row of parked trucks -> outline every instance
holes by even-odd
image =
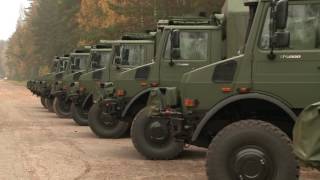
[[[236,0],[227,0],[221,12],[213,14],[209,17],[172,17],[165,20],[159,20],[156,30],[146,33],[125,35],[119,40],[103,40],[94,46],[78,49],[68,55],[53,59],[51,73],[28,82],[27,87],[35,94],[41,98],[41,103],[51,112],[62,118],[70,117],[80,126],[88,125],[94,134],[101,138],[120,138],[130,132],[133,144],[137,151],[148,159],[157,160],[167,160],[177,158],[188,144],[208,148],[207,165],[208,179],[219,180],[293,180],[299,178],[299,158],[305,164],[315,167],[320,166],[320,134],[317,128],[319,123],[319,104],[320,78],[320,0],[247,0],[243,2]]]

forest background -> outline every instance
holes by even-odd
[[[0,76],[6,76],[10,79],[17,80],[23,80],[35,78],[36,76],[48,73],[50,64],[55,56],[60,56],[70,52],[74,49],[86,45],[92,45],[103,39],[118,39],[124,34],[130,32],[142,32],[145,30],[155,29],[158,20],[171,16],[185,16],[198,15],[200,11],[209,14],[213,12],[219,11],[222,6],[223,0],[30,0],[30,7],[22,11],[18,21],[16,31],[8,41],[0,41]]]

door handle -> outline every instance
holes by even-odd
[[[190,64],[186,63],[177,63],[174,65],[184,67],[190,66]]]

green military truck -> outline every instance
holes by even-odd
[[[86,72],[88,70],[90,54],[90,46],[87,47],[79,49],[77,49],[72,53],[70,55],[70,61],[66,70],[61,74],[61,78],[55,82],[51,90],[51,94],[54,98],[53,105],[54,112],[56,113],[58,117],[63,118],[67,118],[71,117],[72,113],[71,112],[71,105],[72,101],[66,97],[68,97],[68,94],[67,94],[71,84],[78,80],[82,73]]]
[[[63,56],[58,58],[58,65],[57,72],[51,74],[47,76],[46,75],[45,82],[41,87],[42,97],[45,97],[45,104],[49,112],[54,112],[53,105],[54,97],[52,94],[52,89],[55,88],[57,81],[61,81],[63,77],[64,72],[66,71],[70,63],[70,57],[69,55],[65,55]]]
[[[45,84],[46,83],[45,81],[49,75],[50,76],[52,74],[57,72],[58,70],[58,62],[59,58],[57,57],[56,56],[52,63],[50,70],[50,73],[47,74],[39,77],[33,80],[29,80],[27,83],[27,88],[35,95],[41,98],[41,104],[46,108],[45,102],[45,98],[41,89]]]
[[[319,15],[320,1],[284,0],[263,0],[257,1],[251,0],[244,3],[250,11],[250,18],[245,47],[242,55],[227,59],[189,72],[184,74],[177,88],[154,89],[149,98],[150,105],[139,113],[134,120],[131,133],[133,142],[138,151],[149,159],[172,159],[181,153],[184,144],[191,144],[207,148],[212,141],[208,154],[207,172],[210,179],[298,179],[298,166],[291,149],[289,137],[292,137],[293,126],[303,108],[320,98],[316,91],[320,87],[318,82],[320,75],[318,66],[320,41]],[[235,127],[222,131],[226,127],[235,123]],[[251,132],[238,135],[244,130],[251,130]]]
[[[72,106],[73,118],[76,123],[80,125],[88,125],[88,113],[90,109],[94,103],[98,102],[105,97],[113,93],[113,81],[122,73],[138,66],[148,63],[153,58],[154,50],[154,36],[149,34],[129,34],[122,37],[122,40],[110,41],[102,41],[100,42],[110,43],[113,47],[113,51],[111,55],[109,49],[109,54],[110,58],[105,64],[103,69],[99,69],[85,75],[81,76],[79,83],[79,98],[76,98]],[[103,52],[103,48],[98,51]]]
[[[104,70],[109,63],[112,53],[112,44],[105,41],[100,43],[92,47],[90,54],[91,63],[88,72],[81,75],[78,80],[71,85],[70,90],[68,94],[68,98],[72,100],[71,110],[73,119],[77,124],[82,125],[87,125],[87,120],[86,116],[88,107],[90,107],[92,103],[92,94],[97,91],[96,84],[99,84],[100,89],[100,83],[104,77],[102,75]]]
[[[175,18],[159,21],[159,26],[157,34],[157,46],[155,60],[149,64],[145,64],[124,72],[120,74],[119,78],[113,82],[115,91],[113,95],[94,105],[89,112],[89,125],[93,132],[100,137],[109,138],[118,138],[124,135],[130,129],[132,121],[136,113],[140,111],[147,103],[150,92],[153,87],[161,87],[176,86],[184,73],[218,61],[224,58],[233,56],[238,53],[239,46],[243,46],[245,34],[245,29],[248,16],[248,11],[243,8],[235,11],[233,15],[238,21],[230,21],[229,25],[234,27],[235,23],[243,22],[242,26],[244,30],[240,27],[230,35],[230,39],[224,34],[224,27],[221,23],[222,19],[217,15],[212,18],[195,17],[183,18]],[[229,48],[227,49],[225,44],[229,44]]]

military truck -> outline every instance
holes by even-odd
[[[82,125],[86,125],[87,123],[86,113],[89,105],[90,108],[92,101],[91,103],[94,92],[100,90],[100,84],[103,78],[102,74],[104,70],[109,62],[111,58],[112,52],[112,43],[105,41],[102,42],[92,47],[90,54],[91,63],[88,72],[81,75],[78,80],[71,85],[70,90],[68,94],[68,98],[72,100],[71,111],[72,117],[77,124]],[[99,84],[99,87],[97,88],[96,84]]]
[[[76,123],[80,125],[88,125],[88,113],[93,104],[113,93],[113,81],[122,73],[138,66],[149,63],[154,56],[154,36],[149,34],[129,34],[122,37],[122,40],[110,41],[102,41],[100,42],[111,43],[113,47],[113,52],[110,59],[108,60],[103,69],[99,69],[82,76],[81,77],[79,83],[80,88],[79,91],[79,97],[74,102],[72,106],[73,118]],[[102,52],[105,50],[101,49],[98,51]]]
[[[89,113],[89,125],[92,130],[97,136],[105,138],[118,138],[124,135],[130,129],[132,120],[136,113],[146,106],[149,93],[153,87],[166,87],[171,86],[175,87],[184,73],[218,61],[226,57],[237,55],[239,47],[236,45],[243,45],[245,37],[245,33],[239,26],[237,31],[232,33],[234,42],[229,41],[230,45],[228,50],[226,47],[226,41],[222,40],[225,38],[224,29],[220,17],[216,15],[211,18],[198,17],[178,18],[176,17],[166,21],[158,21],[162,25],[157,35],[158,43],[155,59],[152,63],[146,64],[121,73],[118,79],[113,82],[115,90],[113,97],[109,97],[92,107]],[[248,10],[237,10],[238,25],[242,20],[244,31],[248,16]]]
[[[56,72],[57,72],[58,64],[58,57],[55,57],[55,58],[52,63],[50,70],[50,73],[47,74],[36,78],[37,79],[31,80],[30,79],[27,83],[27,88],[35,95],[41,98],[41,104],[46,108],[45,102],[45,98],[42,94],[41,88],[45,83],[46,78],[52,74]]]
[[[86,47],[80,49],[76,49],[73,53],[70,54],[70,62],[67,68],[62,75],[61,79],[55,82],[55,83],[51,91],[51,95],[54,96],[53,107],[54,111],[57,115],[58,117],[63,118],[70,118],[72,114],[71,111],[71,103],[72,103],[71,99],[67,98],[69,94],[67,94],[71,84],[78,80],[82,73],[84,73],[88,71],[90,62],[90,46],[86,46]]]
[[[52,93],[52,89],[55,88],[57,81],[61,81],[63,77],[64,72],[66,71],[70,63],[70,57],[69,55],[65,55],[58,58],[58,65],[57,72],[51,74],[46,77],[43,84],[42,82],[41,91],[42,97],[45,97],[45,104],[49,112],[54,112],[53,105],[54,97]]]
[[[245,48],[242,55],[224,60],[186,73],[179,84],[180,88],[168,88],[164,90],[158,89],[149,100],[155,99],[153,107],[152,103],[137,115],[133,124],[131,135],[134,143],[139,152],[151,159],[171,159],[180,154],[185,143],[204,147],[208,147],[213,137],[221,144],[209,146],[208,173],[210,179],[249,179],[253,177],[260,179],[286,179],[280,177],[290,176],[287,179],[297,179],[298,173],[297,166],[287,140],[279,131],[284,132],[286,136],[292,137],[292,129],[298,113],[315,99],[319,99],[319,95],[313,92],[317,91],[319,74],[317,64],[319,53],[320,42],[318,38],[319,32],[319,1],[307,1],[295,0],[289,1],[289,9],[287,0],[274,1],[263,0],[259,1],[249,1],[245,3],[250,10],[250,19]],[[218,134],[224,127],[236,122],[240,123],[237,128],[233,128],[222,135]],[[244,129],[253,129],[255,133],[240,136],[234,135]],[[265,168],[265,164],[272,164],[273,169]],[[249,135],[255,136],[253,141],[248,140]],[[216,152],[214,148],[218,146],[223,150]],[[229,161],[234,162],[235,166],[228,166]],[[249,121],[241,122],[248,119],[254,120],[254,124]],[[258,123],[262,121],[268,124]],[[262,145],[268,141],[268,145]],[[150,128],[152,132],[148,134]]]

